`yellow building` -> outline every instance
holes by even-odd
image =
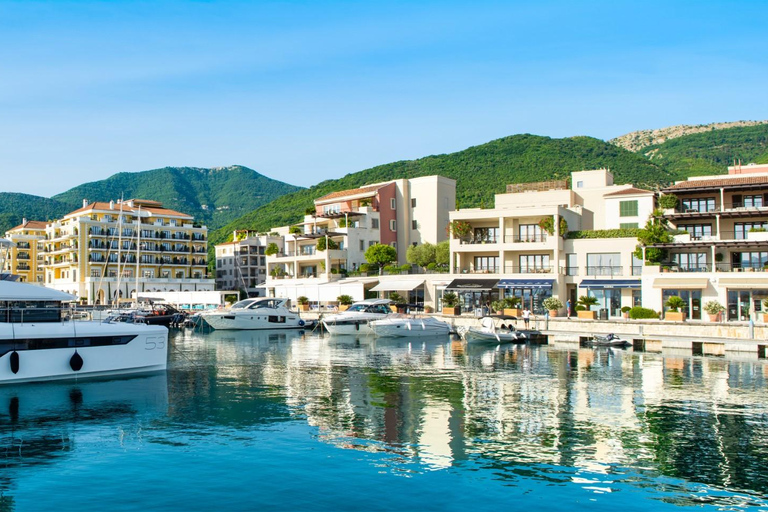
[[[13,242],[14,246],[10,250],[8,257],[5,262],[5,270],[19,276],[19,281],[35,283],[36,282],[42,283],[44,278],[43,265],[43,243],[46,233],[46,223],[39,221],[30,221],[24,218],[21,224],[6,231],[6,238]]]
[[[45,231],[44,285],[74,294],[90,304],[111,302],[117,298],[129,298],[137,291],[141,293],[176,291],[205,291],[214,289],[214,281],[206,279],[207,265],[207,227],[194,224],[192,216],[165,208],[157,201],[132,199],[123,202],[117,201],[88,203],[85,199],[82,207],[47,225]]]

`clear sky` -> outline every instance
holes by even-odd
[[[388,2],[288,1],[281,2],[55,1],[0,1],[0,190],[48,196],[120,172],[175,166],[209,167],[242,164],[270,177],[303,186],[392,161],[455,151],[519,132],[559,137],[586,135],[607,139],[638,129],[750,119],[768,119],[768,1],[576,1],[572,0]]]

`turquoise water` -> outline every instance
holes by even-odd
[[[0,388],[0,511],[293,510],[438,510],[561,509],[634,510],[691,507],[712,510],[768,509],[768,366],[762,361],[742,361],[626,351],[516,346],[468,349],[447,339],[412,342],[346,338],[323,338],[298,332],[217,332],[207,333],[175,332],[168,373],[148,377],[62,384],[42,384]]]

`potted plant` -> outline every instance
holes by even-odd
[[[558,313],[558,310],[564,307],[563,303],[556,297],[552,296],[553,297],[549,297],[542,302],[542,304],[548,311],[550,317],[556,317]]]
[[[511,296],[505,298],[500,301],[501,305],[500,309],[504,315],[517,317],[521,315],[520,309],[520,305],[522,301],[521,297],[515,296]]]
[[[428,306],[424,306],[424,312],[428,314],[430,314],[434,312],[434,308],[432,306],[426,305]]]
[[[685,312],[680,310],[687,304],[681,297],[677,296],[672,296],[666,301],[665,305],[669,308],[665,315],[665,320],[674,321],[679,321],[681,322],[685,320]]]
[[[406,300],[397,292],[393,292],[389,294],[389,299],[393,302],[390,304],[390,308],[393,312],[397,312],[404,309],[404,305],[406,304]]]
[[[301,296],[297,297],[297,303],[300,311],[304,311],[305,312],[309,310],[309,301],[308,297],[304,296]]]
[[[621,308],[622,315],[624,319],[629,319],[629,313],[631,309],[631,307],[627,306],[625,306]]]
[[[461,311],[459,304],[459,300],[457,295],[452,292],[448,292],[443,295],[442,308],[442,313],[445,314],[456,315],[460,315]]]
[[[353,302],[353,298],[349,295],[341,295],[337,297],[337,300],[339,304],[339,311],[346,311]]]
[[[591,311],[589,307],[597,305],[600,303],[596,297],[584,295],[578,298],[578,304],[582,309],[577,308],[577,317],[580,319],[584,319],[595,320],[597,316],[597,311]]]
[[[719,322],[721,313],[726,309],[722,304],[715,300],[712,301],[709,301],[704,305],[704,309],[707,313],[711,322]]]

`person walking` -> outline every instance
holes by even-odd
[[[572,314],[571,309],[571,302],[569,298],[566,302],[566,306],[567,318],[570,318]]]
[[[526,306],[522,314],[523,319],[525,327],[527,330],[529,328],[529,324],[531,313],[531,311]]]

